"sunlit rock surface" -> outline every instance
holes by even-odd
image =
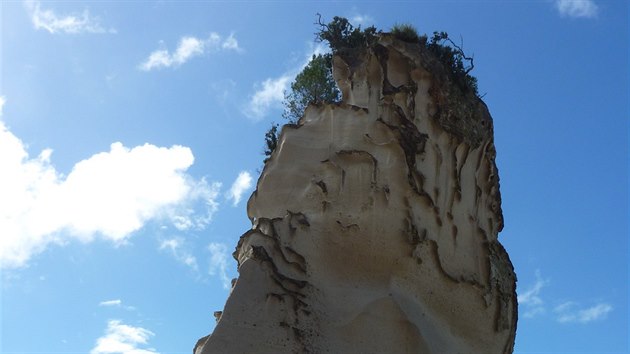
[[[440,64],[416,44],[408,44],[383,34],[376,46],[358,54],[351,66],[339,57],[334,57],[334,74],[345,100],[341,105],[310,106],[297,126],[284,126],[276,150],[268,162],[248,203],[248,213],[253,225],[239,240],[235,255],[240,273],[212,335],[200,339],[194,350],[195,354],[226,353],[512,353],[517,319],[515,276],[508,255],[496,238],[503,225],[498,173],[495,163],[492,120],[485,104],[473,94],[455,99]]]

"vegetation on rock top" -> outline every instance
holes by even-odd
[[[413,25],[407,24],[395,24],[390,31],[390,33],[400,40],[411,43],[420,43],[421,39],[417,31]]]
[[[362,30],[360,26],[354,27],[346,18],[335,16],[331,22],[323,24],[320,13],[315,24],[320,27],[315,39],[328,42],[332,54],[324,54],[314,55],[311,60],[291,84],[291,91],[285,93],[283,117],[291,124],[296,124],[309,104],[331,103],[340,102],[341,94],[332,76],[332,55],[338,55],[351,66],[358,62],[362,52],[377,44],[379,35],[383,33],[372,25]],[[427,35],[419,35],[416,29],[410,24],[395,24],[389,34],[402,41],[419,45],[421,51],[427,51],[444,70],[440,70],[443,74],[442,80],[448,83],[446,92],[441,92],[437,104],[442,107],[438,120],[442,121],[450,128],[457,130],[455,126],[463,122],[468,117],[476,116],[476,105],[470,100],[478,97],[477,79],[469,73],[474,69],[473,57],[466,56],[461,46],[451,40],[446,32],[434,32],[430,40]],[[278,142],[278,124],[273,123],[265,135],[265,162],[269,159]],[[478,139],[476,136],[472,141],[474,146]]]
[[[285,94],[283,117],[287,119],[290,123],[296,123],[304,114],[305,110],[309,104],[332,103],[340,101],[341,93],[337,87],[332,74],[332,54],[313,55],[311,60],[302,71],[297,75],[295,79],[291,84],[291,91]]]
[[[421,48],[431,53],[447,68],[451,78],[463,91],[473,91],[477,96],[477,79],[469,74],[474,67],[473,58],[466,55],[461,46],[452,41],[446,32],[434,32],[430,40],[427,35],[419,35],[416,29],[411,24],[396,24],[392,28],[390,33],[396,38],[406,42],[419,44]],[[316,34],[316,39],[328,42],[333,54],[339,55],[351,65],[356,61],[357,50],[365,49],[377,43],[378,35],[382,33],[372,26],[362,30],[360,26],[355,28],[347,19],[335,16],[331,22],[327,24],[321,23],[321,15],[318,14],[317,24],[321,28]]]
[[[320,30],[315,34],[318,41],[327,41],[333,54],[341,57],[351,65],[357,61],[359,52],[374,45],[378,39],[377,35],[382,32],[376,30],[375,26],[370,26],[362,31],[360,26],[355,28],[346,18],[335,16],[331,22],[327,24],[321,22],[321,16],[319,13],[316,25],[320,26]]]

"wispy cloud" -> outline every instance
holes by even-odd
[[[310,61],[313,55],[321,54],[327,51],[321,44],[312,48],[298,67],[292,68],[276,78],[268,78],[261,82],[253,84],[255,92],[251,95],[249,101],[244,107],[243,112],[246,116],[254,120],[259,120],[266,116],[271,108],[279,108],[284,98],[285,91],[289,89],[292,81],[303,69]]]
[[[0,96],[0,117],[2,116],[3,112],[3,108],[6,102],[6,100],[5,96]]]
[[[123,306],[123,303],[121,299],[112,299],[114,300],[109,300],[101,301],[98,305],[101,307],[105,307],[122,308],[129,311],[132,311],[136,309],[134,306]]]
[[[585,324],[594,321],[604,319],[613,309],[612,305],[605,303],[599,303],[591,307],[585,308],[581,308],[577,303],[570,301],[558,305],[553,309],[557,316],[557,321],[561,323],[578,323]]]
[[[219,104],[223,105],[233,99],[233,94],[237,84],[234,80],[230,79],[224,79],[217,81],[210,83],[210,89],[212,94]]]
[[[90,354],[158,354],[155,348],[141,348],[146,346],[150,338],[154,336],[154,333],[144,328],[127,325],[118,320],[109,320],[105,333],[102,337],[98,338],[95,346],[90,352]]]
[[[599,9],[595,2],[591,0],[555,0],[555,6],[557,10],[561,16],[576,18],[594,18],[597,16]]]
[[[258,120],[264,117],[272,107],[280,107],[284,97],[284,93],[288,90],[291,80],[296,76],[293,74],[285,74],[277,78],[269,78],[259,84],[255,84],[256,91],[251,97],[250,101],[244,112],[249,117]]]
[[[101,301],[99,304],[99,306],[120,306],[122,303],[123,302],[119,299],[114,299],[116,300],[111,300]]]
[[[249,172],[245,171],[241,171],[233,183],[230,189],[227,193],[227,199],[232,200],[233,206],[237,206],[241,199],[244,192],[251,188],[252,184],[252,177]]]
[[[182,200],[175,206],[166,208],[166,219],[171,222],[174,227],[180,231],[195,230],[203,230],[212,220],[213,215],[219,208],[218,199],[222,185],[220,182],[208,182],[204,176],[198,180],[186,175],[190,187],[187,197]]]
[[[580,323],[584,324],[593,321],[605,318],[614,308],[608,303],[599,303],[591,307],[585,308],[579,306],[579,304],[573,301],[566,301],[553,308],[553,312],[556,316],[556,320],[560,323]],[[518,295],[518,302],[524,318],[532,318],[540,314],[546,313],[544,302],[541,296],[541,290],[550,282],[541,277],[539,269],[536,272],[536,282],[524,292]]]
[[[525,311],[523,315],[526,318],[532,318],[539,314],[545,313],[544,303],[540,295],[542,288],[547,285],[548,281],[543,279],[540,274],[540,271],[537,270],[535,274],[536,276],[536,281],[531,287],[526,290],[520,295],[519,293],[517,298],[519,305],[523,307]]]
[[[244,49],[240,48],[237,40],[234,35],[234,33],[231,33],[223,42],[221,45],[222,48],[228,50],[233,50],[238,52],[242,52],[243,50]]]
[[[227,38],[223,39],[219,34],[213,32],[206,39],[202,39],[190,36],[185,36],[181,38],[175,52],[171,53],[165,48],[153,51],[145,61],[139,65],[139,69],[146,71],[169,67],[177,67],[185,63],[194,57],[202,55],[206,52],[224,50],[229,50],[238,52],[242,51],[234,34],[230,34]]]
[[[52,150],[47,148],[34,158],[30,158],[23,143],[0,120],[0,196],[0,268],[11,268],[24,266],[33,255],[42,251],[51,243],[63,244],[75,238],[87,242],[98,236],[117,244],[124,244],[131,235],[152,220],[166,220],[181,230],[192,227],[202,228],[207,224],[218,207],[219,183],[208,183],[204,180],[196,180],[185,172],[195,161],[191,150],[185,146],[159,147],[149,144],[129,148],[120,143],[113,143],[109,151],[99,153],[77,163],[66,177],[56,170],[50,162]]]
[[[219,243],[210,243],[207,248],[210,253],[209,267],[208,271],[210,275],[215,276],[219,276],[225,289],[231,289],[231,281],[227,274],[228,260],[229,254],[227,250],[227,246],[223,244]]]
[[[162,241],[159,248],[161,250],[168,250],[176,260],[189,267],[194,271],[198,271],[198,265],[196,257],[184,246],[184,241],[182,237],[177,237]]]
[[[350,22],[355,26],[364,26],[362,27],[373,25],[374,23],[374,19],[370,15],[364,14],[356,14],[350,18]]]
[[[84,10],[81,14],[57,15],[53,10],[49,9],[43,10],[39,1],[29,0],[24,2],[25,7],[28,12],[35,29],[43,29],[52,34],[59,33],[79,34],[80,33],[117,33],[114,28],[106,29],[101,25],[98,18],[91,17],[88,10]]]

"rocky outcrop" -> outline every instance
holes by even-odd
[[[344,96],[343,104],[311,106],[297,125],[284,126],[277,147],[264,169],[247,207],[253,227],[241,237],[234,254],[240,273],[212,335],[201,339],[194,350],[195,354],[220,353],[510,353],[513,349],[517,316],[514,271],[506,252],[496,238],[503,225],[491,116],[485,104],[473,94],[455,96],[441,64],[418,45],[399,41],[388,35],[380,35],[378,43],[362,52],[352,67],[339,57],[334,57],[334,75]]]

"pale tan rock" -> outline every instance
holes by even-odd
[[[405,43],[382,34],[377,45],[362,55],[352,69],[339,57],[334,57],[334,74],[345,100],[341,105],[310,106],[297,126],[284,126],[277,147],[263,171],[247,208],[253,227],[241,237],[235,253],[240,274],[213,334],[200,340],[194,350],[196,354],[223,353],[509,353],[513,351],[517,314],[515,275],[507,254],[496,238],[503,225],[491,118],[484,103],[472,94],[463,102],[453,102],[440,65],[417,45]]]

